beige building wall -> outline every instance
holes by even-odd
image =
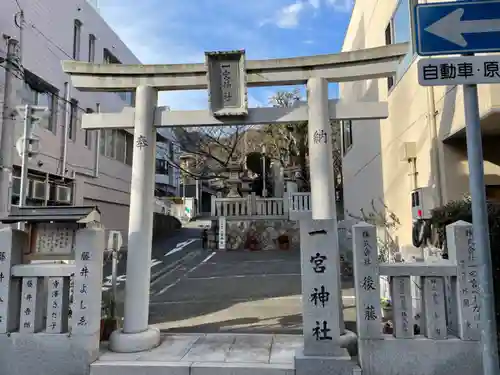
[[[466,155],[462,88],[453,86],[434,88],[434,98],[437,141],[433,142],[432,133],[432,107],[428,101],[428,89],[419,85],[417,78],[417,58],[409,44],[409,53],[402,62],[391,89],[386,79],[340,84],[340,96],[342,100],[356,101],[369,100],[387,101],[389,105],[389,119],[380,121],[352,121],[352,146],[345,152],[343,160],[345,211],[358,214],[361,209],[371,212],[371,201],[375,201],[376,209],[383,210],[383,203],[400,218],[401,225],[396,234],[398,243],[404,247],[411,246],[411,218],[410,193],[413,183],[410,163],[401,160],[401,148],[405,142],[415,142],[417,146],[417,187],[434,186],[434,201],[439,203],[438,186],[441,186],[443,203],[457,199],[468,192],[468,168]],[[392,43],[407,41],[411,37],[409,11],[408,0],[356,0],[349,26],[346,33],[342,50],[347,51],[386,45],[386,37],[391,36]],[[479,90],[484,143],[486,185],[500,185],[500,154],[498,150],[499,118],[495,110],[500,106],[500,86],[482,85]],[[433,162],[433,150],[438,152],[440,168]],[[390,35],[387,30],[390,23],[391,27]]]

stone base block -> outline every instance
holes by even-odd
[[[160,345],[160,332],[157,328],[149,327],[146,331],[135,333],[124,333],[121,329],[114,331],[111,335],[109,342],[111,351],[121,353],[131,353],[144,351],[152,349]]]
[[[295,375],[316,375],[320,374],[339,375],[353,375],[355,369],[359,369],[359,367],[350,357],[346,349],[341,349],[338,355],[334,357],[314,356],[305,356],[302,349],[297,352],[295,359]]]
[[[481,347],[479,341],[463,341],[457,338],[451,338],[443,340],[435,340],[419,337],[412,339],[397,339],[388,335],[384,339],[374,340],[359,339],[358,343],[359,347],[359,361],[364,375],[379,375],[394,374],[417,375],[448,375],[452,374],[469,375],[483,374],[482,366]]]
[[[8,334],[0,334],[0,375],[23,375],[27,374],[48,375],[66,375],[70,373],[74,375],[89,375],[90,364],[97,359],[99,352],[99,332],[89,335],[48,334],[40,332],[35,334],[14,333]]]

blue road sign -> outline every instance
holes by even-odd
[[[500,52],[500,0],[491,1],[466,1],[419,4],[415,6],[413,20],[415,33],[415,49],[418,55],[425,56],[492,52]]]

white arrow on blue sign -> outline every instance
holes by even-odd
[[[416,5],[414,12],[415,48],[418,55],[425,56],[492,52],[500,52],[500,1],[466,1],[420,4]]]

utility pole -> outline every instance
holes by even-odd
[[[27,104],[24,108],[24,118],[23,135],[21,149],[21,161],[22,159],[21,168],[20,195],[19,204],[20,207],[24,206],[26,201],[27,190],[28,180],[28,166],[27,166],[29,155],[29,148],[32,124],[31,123],[31,105]]]
[[[16,112],[15,108],[16,92],[16,77],[15,73],[19,68],[19,44],[17,40],[4,35],[4,38],[7,42],[7,55],[5,65],[4,101],[2,111],[2,118],[0,136],[0,216],[5,217],[10,213],[11,202],[12,170]]]

